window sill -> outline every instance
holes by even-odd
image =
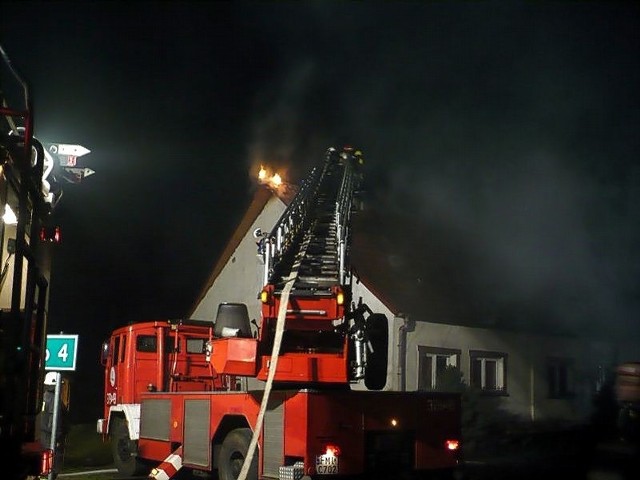
[[[571,400],[575,398],[577,394],[573,393],[565,393],[567,394],[555,395],[549,395],[547,398],[550,400]]]
[[[480,390],[480,394],[483,396],[494,397],[508,397],[509,393],[505,390]]]

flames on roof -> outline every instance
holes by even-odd
[[[276,172],[272,172],[270,168],[265,168],[262,164],[258,173],[258,181],[262,184],[266,185],[275,190],[277,190],[282,186],[284,182],[280,174]]]

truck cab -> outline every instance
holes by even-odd
[[[217,373],[206,359],[206,349],[213,336],[213,323],[208,322],[156,320],[143,322],[116,329],[103,344],[101,352],[101,362],[104,368],[104,415],[97,423],[97,431],[104,436],[111,435],[115,461],[119,459],[125,466],[117,465],[125,470],[138,471],[135,459],[136,442],[139,437],[140,409],[141,395],[148,392],[172,392],[195,391],[232,390],[237,388],[234,377]]]

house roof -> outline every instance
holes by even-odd
[[[435,234],[405,216],[368,210],[354,214],[351,261],[355,273],[392,312],[423,316],[425,320],[444,318],[459,320],[468,316],[474,302],[469,296],[464,273],[459,270],[465,268],[465,249],[455,243],[454,236],[441,231]]]
[[[530,331],[572,335],[582,328],[565,318],[561,318],[549,299],[528,299],[511,291],[499,268],[488,260],[480,240],[441,219],[426,219],[411,212],[401,212],[391,209],[370,209],[354,214],[351,261],[354,271],[372,293],[393,312],[409,315],[413,320],[507,330]]]

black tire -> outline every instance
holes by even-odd
[[[248,428],[237,428],[228,433],[224,440],[220,449],[220,456],[218,464],[218,468],[219,480],[236,480],[238,477],[242,468],[252,436],[252,431]],[[257,448],[245,479],[250,480],[257,480],[258,476],[258,467]]]
[[[137,458],[137,442],[130,439],[127,425],[122,421],[117,421],[111,432],[111,451],[114,463],[120,475],[124,477],[129,477],[146,473],[146,465]]]
[[[368,353],[367,367],[365,371],[365,386],[370,390],[382,390],[386,384],[387,376],[388,350],[388,322],[387,317],[383,314],[372,314],[367,319],[367,336],[373,350]]]

